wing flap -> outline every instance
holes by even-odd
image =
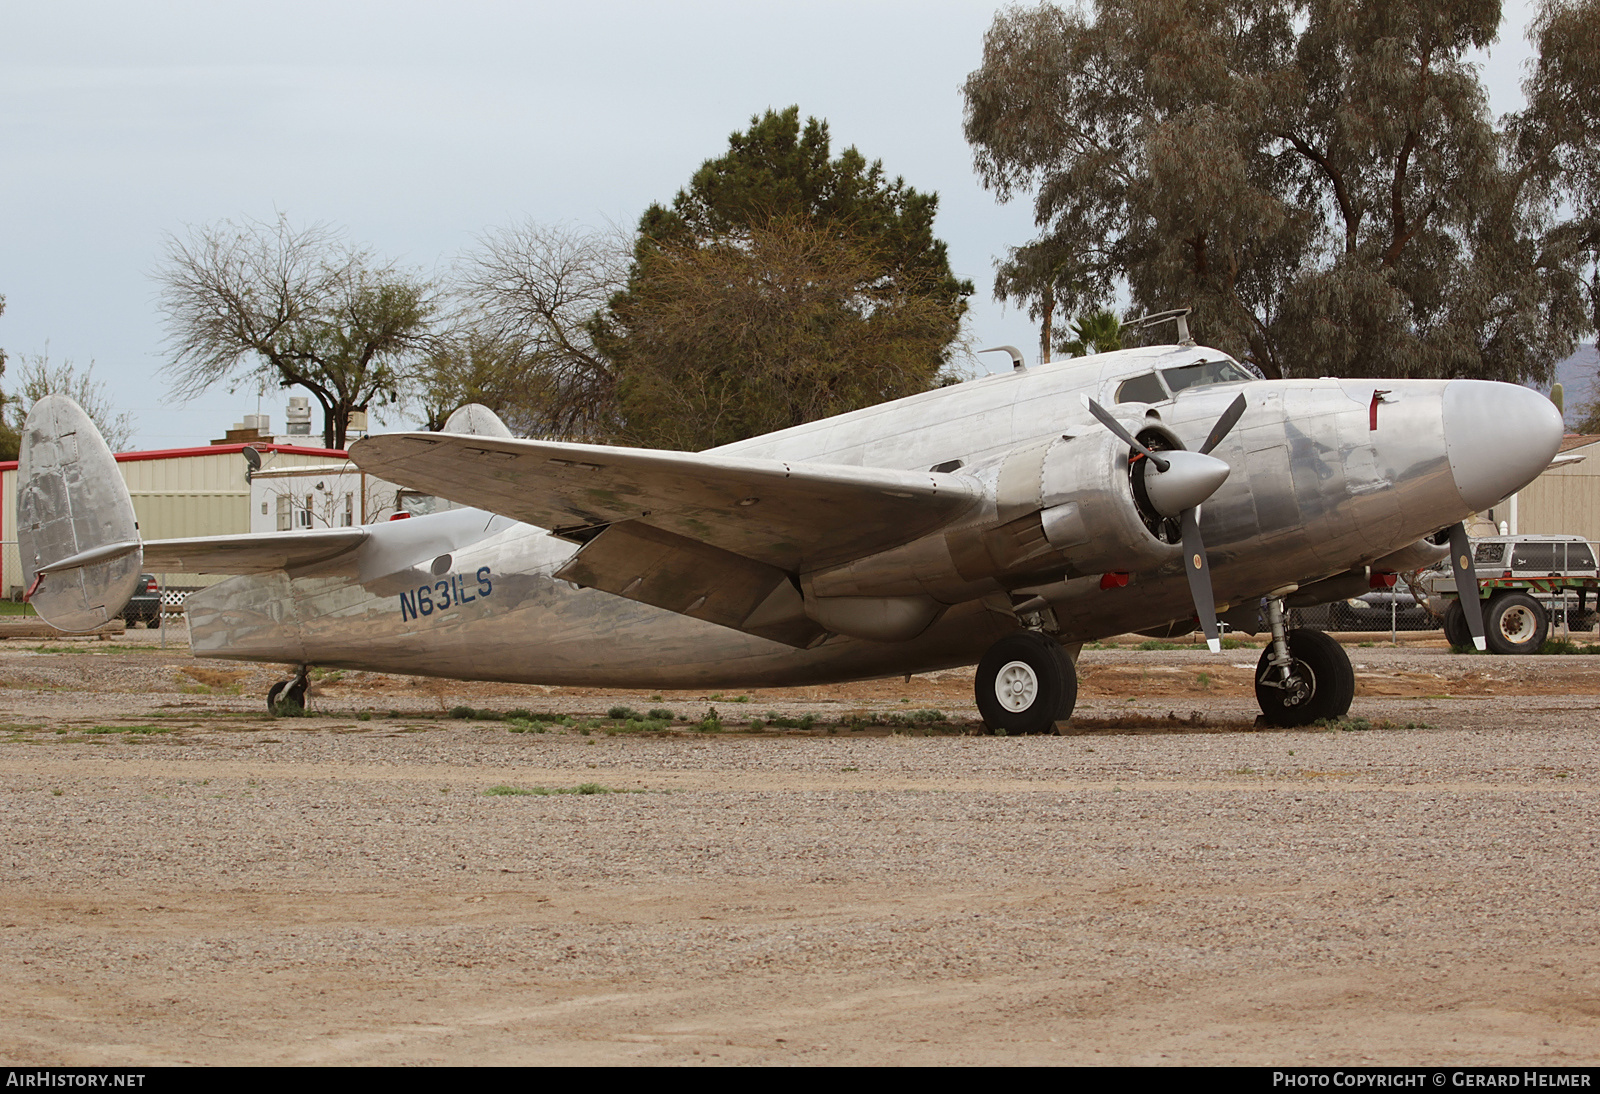
[[[559,578],[798,647],[807,646],[825,632],[805,615],[803,600],[786,573],[775,567],[635,521],[611,524],[554,574]]]
[[[365,471],[391,481],[549,529],[582,543],[609,525],[629,520],[792,573],[832,566],[910,542],[957,519],[981,500],[981,488],[971,479],[959,475],[553,442],[412,432],[364,439],[352,447],[351,458]]]

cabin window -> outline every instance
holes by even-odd
[[[1117,389],[1115,400],[1118,404],[1131,402],[1154,403],[1167,401],[1170,397],[1167,393],[1154,373],[1148,373],[1122,382]]]
[[[1213,361],[1200,361],[1190,365],[1161,370],[1161,375],[1174,394],[1191,387],[1209,386],[1218,384],[1249,381],[1254,378],[1233,360],[1227,358]]]

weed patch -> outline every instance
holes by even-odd
[[[812,714],[807,714],[798,719],[785,717],[774,711],[767,711],[765,718],[765,725],[781,728],[790,728],[808,730],[815,724],[817,718]]]
[[[1585,655],[1600,654],[1600,645],[1589,643],[1580,644],[1569,640],[1548,639],[1537,652],[1541,655]]]
[[[1411,722],[1401,723],[1386,719],[1371,721],[1363,717],[1346,717],[1338,719],[1321,719],[1314,723],[1312,727],[1331,731],[1352,732],[1404,730],[1426,729],[1431,727],[1425,722]]]
[[[585,783],[575,787],[557,787],[553,788],[541,787],[524,788],[506,785],[498,785],[483,791],[484,796],[542,796],[565,795],[590,795],[620,793],[639,793],[643,791],[616,790],[597,783]]]

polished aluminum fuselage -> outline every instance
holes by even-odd
[[[995,640],[1021,626],[1011,610],[1013,587],[993,581],[970,587],[917,638],[884,643],[836,635],[809,649],[796,648],[554,578],[580,547],[540,529],[469,509],[380,525],[357,554],[314,572],[236,577],[189,598],[192,649],[197,655],[532,683],[636,687],[752,686],[865,678],[974,663]],[[1214,453],[1231,465],[1231,476],[1203,506],[1201,522],[1218,602],[1244,605],[1287,585],[1304,585],[1378,561],[1480,508],[1458,479],[1474,458],[1471,435],[1492,419],[1494,391],[1532,392],[1471,381],[1361,381],[1331,380],[1238,382],[1185,390],[1166,402],[1113,407],[1135,429],[1158,423],[1193,450],[1241,391],[1249,409]],[[1020,448],[1098,429],[1079,402],[1084,393],[1110,406],[1121,379],[1217,352],[1163,346],[1081,359],[989,377],[727,446],[719,454],[920,470],[954,462],[985,485],[992,503],[963,519],[969,524],[995,520],[994,492],[1006,457]],[[1186,619],[1193,610],[1181,559],[1175,559],[1107,590],[1094,574],[1057,584],[1050,597],[1059,640],[1069,644]],[[1446,407],[1465,400],[1470,406],[1446,429]]]

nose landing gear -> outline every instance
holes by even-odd
[[[1078,692],[1075,669],[1065,649],[1053,639],[1039,632],[1025,631],[1007,636],[994,644],[980,662],[975,678],[975,698],[984,722],[992,730],[1003,730],[1008,735],[1053,733],[1057,722],[1070,718]]]
[[[1266,723],[1284,728],[1308,725],[1320,720],[1342,718],[1348,711],[1354,695],[1354,675],[1349,658],[1339,643],[1321,631],[1307,629],[1285,630],[1282,598],[1268,597],[1267,613],[1273,639],[1264,651],[1256,669],[1255,693]]]

